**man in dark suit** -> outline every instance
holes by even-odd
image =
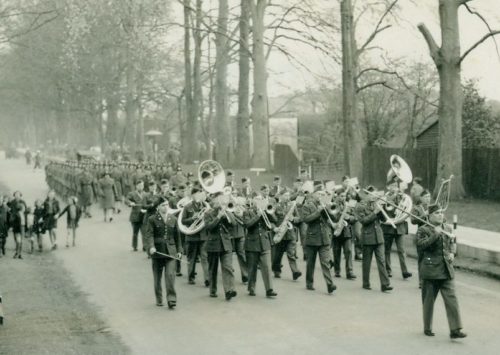
[[[126,198],[126,203],[131,209],[129,220],[131,222],[133,234],[132,239],[132,247],[134,251],[137,251],[138,241],[138,236],[142,226],[144,217],[144,213],[143,206],[145,194],[144,191],[144,184],[142,180],[136,181],[135,191],[130,192]],[[144,237],[141,232],[143,240],[143,250],[146,251],[144,244]]]
[[[363,198],[357,205],[355,209],[355,218],[362,224],[361,239],[363,247],[362,270],[363,288],[370,290],[370,270],[372,257],[374,253],[380,278],[381,288],[383,292],[392,290],[393,288],[390,283],[385,264],[384,247],[384,238],[380,223],[384,218],[379,205],[375,203],[377,197],[373,194],[376,192],[374,186],[369,186],[366,190],[372,194],[364,194]]]
[[[205,229],[208,234],[208,239],[206,243],[206,248],[208,255],[209,276],[210,288],[210,297],[217,297],[217,279],[219,260],[221,265],[222,280],[226,301],[237,295],[234,285],[234,270],[232,266],[232,238],[231,234],[233,226],[236,222],[233,214],[226,210],[224,213],[224,208],[216,198],[212,202],[212,208],[205,216]]]
[[[182,255],[181,245],[178,235],[175,231],[176,220],[175,216],[168,214],[168,201],[163,199],[158,207],[157,212],[148,218],[146,230],[145,244],[152,261],[152,266],[154,281],[154,287],[157,306],[163,306],[163,301],[161,279],[165,270],[165,285],[167,296],[167,303],[170,310],[176,306],[175,276],[175,262],[174,258],[180,259]]]
[[[417,233],[417,245],[420,249],[422,253],[422,261],[420,270],[423,281],[422,290],[424,330],[424,334],[428,336],[435,336],[432,330],[433,310],[435,301],[440,291],[445,305],[450,331],[450,337],[453,339],[466,337],[466,334],[461,331],[462,325],[458,303],[455,291],[453,259],[454,260],[456,249],[455,239],[450,236],[452,229],[444,223],[444,218],[442,208],[438,205],[431,205],[429,208],[429,215],[428,220],[434,227],[427,225],[420,226]]]
[[[337,287],[334,285],[330,269],[331,259],[330,247],[332,238],[331,233],[332,233],[325,210],[321,205],[318,197],[321,186],[320,182],[315,182],[314,187],[316,191],[312,194],[308,193],[304,204],[300,210],[302,221],[307,224],[307,234],[305,235],[304,242],[306,257],[306,288],[309,290],[314,290],[314,273],[316,258],[319,254],[320,263],[322,271],[327,287],[328,293],[332,293]]]

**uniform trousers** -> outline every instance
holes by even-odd
[[[281,263],[283,255],[286,251],[288,261],[292,272],[293,273],[300,272],[297,266],[296,245],[296,240],[282,240],[275,245],[275,252],[272,265],[272,271],[275,273],[281,273]]]
[[[218,266],[220,260],[221,267],[222,279],[223,287],[225,292],[234,291],[234,270],[232,266],[232,252],[208,252],[208,258],[210,290],[211,294],[217,294],[217,284]]]
[[[242,279],[247,279],[248,277],[248,269],[245,251],[244,246],[245,238],[243,237],[239,237],[241,238],[235,238],[232,240],[233,246],[233,251],[236,253],[241,273]]]
[[[450,330],[457,330],[462,328],[462,324],[459,309],[458,301],[456,296],[454,279],[450,279],[434,280],[424,279],[422,287],[423,316],[424,326],[424,330],[432,330],[434,304],[439,292],[441,293],[445,306],[448,321]]]
[[[176,301],[175,280],[175,260],[170,258],[158,258],[154,257],[156,258],[152,258],[152,266],[154,282],[154,289],[157,303],[161,303],[163,299],[162,294],[162,275],[165,271],[165,285],[167,296],[167,302]]]
[[[384,249],[384,245],[382,242],[381,244],[369,245],[363,245],[363,254],[362,269],[363,287],[370,287],[370,272],[372,257],[375,253],[375,257],[379,274],[381,286],[389,286],[390,283],[385,264]]]
[[[315,246],[307,245],[305,246],[306,262],[306,286],[312,287],[314,282],[314,273],[317,254],[319,258],[322,271],[327,287],[333,286],[332,275],[331,276],[330,266],[331,258],[330,245]]]
[[[270,250],[260,252],[246,251],[246,257],[248,269],[248,291],[255,291],[256,280],[258,265],[260,265],[260,269],[266,290],[267,291],[273,289],[272,281],[270,273],[271,259]]]
[[[143,222],[131,222],[133,234],[132,239],[132,247],[133,249],[137,249],[138,245],[138,239],[139,233],[140,231],[142,236],[142,232],[141,230]],[[143,243],[144,242],[144,238],[142,238]]]
[[[346,274],[349,275],[353,274],[352,248],[352,238],[347,238],[339,236],[340,237],[334,237],[332,241],[333,246],[333,250],[334,268],[336,274],[340,274],[341,270],[341,259],[342,249],[343,249],[345,261]]]
[[[388,274],[392,274],[391,263],[391,253],[393,241],[396,243],[397,250],[402,273],[404,274],[408,273],[408,269],[406,263],[406,256],[403,244],[403,235],[395,234],[384,234],[385,248],[385,261],[386,267]]]
[[[199,255],[204,276],[204,280],[209,280],[208,259],[206,248],[206,241],[186,241],[186,251],[188,263],[188,280],[195,280],[196,264],[196,260]]]

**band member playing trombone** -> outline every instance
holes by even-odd
[[[243,214],[243,221],[247,229],[247,235],[245,241],[246,258],[248,267],[248,290],[250,296],[255,296],[256,277],[258,264],[260,269],[266,290],[266,296],[271,298],[278,295],[273,289],[271,275],[271,257],[270,253],[271,245],[271,236],[270,232],[276,221],[275,215],[270,213],[266,210],[267,200],[257,199],[251,200],[251,205]],[[261,202],[261,206],[257,205]]]
[[[384,234],[385,248],[385,262],[388,276],[392,278],[391,259],[391,253],[393,240],[396,244],[403,278],[406,279],[412,276],[407,267],[406,262],[405,252],[403,244],[403,235],[408,234],[408,225],[405,218],[407,218],[400,210],[396,210],[392,205],[386,205],[385,209],[392,222],[386,221],[381,225]],[[411,201],[409,196],[405,195],[404,191],[408,185],[404,182],[399,180],[398,176],[395,176],[387,182],[387,191],[386,198],[394,205],[401,205],[404,199]],[[402,216],[404,218],[395,218],[398,216]]]
[[[148,218],[146,227],[145,244],[148,252],[152,259],[152,266],[154,282],[154,287],[157,306],[163,306],[163,301],[161,280],[163,272],[165,271],[165,285],[167,296],[167,303],[170,310],[176,306],[175,276],[175,262],[174,258],[180,259],[182,255],[182,249],[178,235],[175,231],[176,219],[172,214],[168,214],[169,207],[168,201],[162,197],[156,213]]]
[[[234,285],[234,270],[232,266],[232,237],[231,235],[232,227],[236,222],[235,218],[232,212],[228,210],[227,205],[223,205],[221,200],[216,197],[212,201],[210,210],[205,215],[205,229],[208,234],[208,239],[206,243],[206,249],[208,253],[209,278],[210,286],[210,297],[217,297],[217,277],[219,260],[221,265],[222,280],[226,301],[237,295]],[[222,196],[219,192],[218,196]]]
[[[314,186],[315,190],[314,194],[310,190],[306,195],[306,200],[301,209],[302,222],[307,223],[307,231],[304,242],[306,257],[306,288],[309,290],[314,290],[314,272],[317,254],[319,254],[320,263],[322,271],[327,287],[328,293],[332,293],[336,288],[333,282],[330,269],[331,257],[330,247],[332,237],[331,235],[332,231],[328,221],[329,217],[325,206],[322,206],[319,200],[321,186],[321,182],[315,181]]]
[[[188,280],[189,284],[195,284],[195,274],[196,260],[199,256],[204,276],[205,286],[209,286],[208,258],[205,246],[207,236],[206,231],[202,230],[197,233],[185,236],[188,262]],[[198,219],[204,217],[199,215],[206,206],[205,203],[205,194],[197,187],[193,187],[191,193],[192,197],[192,201],[185,206],[182,221],[183,225],[190,225]]]
[[[422,226],[426,224],[422,221],[428,221],[428,210],[430,203],[431,199],[431,195],[428,189],[424,189],[419,196],[414,199],[418,202],[413,206],[411,221],[412,223],[417,225],[418,227],[417,231]],[[417,246],[418,266],[419,288],[423,287],[422,286],[422,279],[420,270],[423,257],[422,249]]]
[[[363,288],[371,291],[370,280],[370,270],[372,257],[374,253],[379,274],[382,292],[389,291],[393,289],[390,283],[385,264],[384,249],[384,236],[380,224],[385,218],[381,209],[382,207],[376,202],[378,198],[376,190],[373,186],[368,186],[362,200],[357,205],[355,209],[355,217],[362,225],[362,232],[361,230],[363,248],[362,267]]]
[[[276,278],[280,278],[282,265],[281,265],[283,254],[286,252],[292,275],[294,281],[298,279],[302,274],[299,270],[297,264],[297,251],[296,249],[298,237],[297,232],[297,226],[300,221],[300,218],[296,216],[289,221],[284,221],[291,208],[295,209],[290,200],[290,192],[283,192],[280,196],[280,200],[276,207],[277,224],[288,223],[289,227],[285,235],[282,240],[275,244],[275,253],[273,258],[272,269]]]
[[[238,196],[238,192],[234,187],[231,192],[234,203],[234,209],[233,213],[236,218],[236,222],[233,226],[232,233],[233,250],[236,254],[238,261],[240,269],[241,275],[241,279],[243,283],[248,283],[248,268],[247,264],[244,244],[245,242],[246,230],[242,222],[242,219],[245,208],[246,200],[244,197]]]

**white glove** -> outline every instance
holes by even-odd
[[[153,247],[151,247],[149,251],[150,255],[152,255],[156,253],[156,249]]]
[[[454,260],[455,256],[452,252],[451,254],[450,252],[449,257],[450,262],[453,262]]]
[[[182,254],[181,253],[177,253],[176,256],[179,260],[180,259],[182,258]]]

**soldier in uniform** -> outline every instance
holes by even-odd
[[[373,195],[367,194],[357,205],[355,209],[355,217],[362,225],[362,232],[361,230],[363,249],[362,265],[363,289],[371,290],[370,281],[370,272],[372,256],[375,254],[376,261],[379,274],[382,292],[389,291],[393,289],[390,283],[385,264],[384,245],[384,238],[382,230],[379,222],[384,220],[380,205],[375,202],[377,198],[375,194],[376,189],[372,186],[369,186],[365,189]]]
[[[78,177],[78,181],[77,185],[78,189],[78,198],[80,205],[82,209],[82,214],[90,219],[91,215],[90,212],[90,208],[92,204],[93,195],[92,184],[92,175],[88,171],[86,167],[83,167],[81,172]]]
[[[248,268],[246,260],[245,248],[244,247],[246,232],[245,228],[242,222],[244,207],[240,206],[235,208],[234,215],[236,218],[236,222],[233,226],[232,233],[233,250],[236,254],[240,268],[242,282],[245,283],[248,281]],[[232,190],[232,194],[235,199],[238,197],[238,192],[234,187]]]
[[[351,200],[346,191],[342,191],[338,196],[336,210],[337,208],[338,213],[332,217],[335,223],[339,223],[343,213],[345,224],[339,235],[335,235],[335,229],[334,232],[332,242],[334,262],[335,277],[340,277],[341,269],[341,261],[342,249],[344,254],[346,273],[346,277],[348,280],[352,280],[356,279],[356,275],[354,275],[353,270],[352,239],[354,224],[356,223],[356,219],[354,213],[355,200]]]
[[[411,222],[417,225],[417,231],[422,226],[426,224],[422,221],[428,221],[428,209],[430,204],[431,198],[431,193],[426,189],[422,191],[420,196],[416,199],[417,203],[413,206],[412,213]],[[418,269],[419,284],[419,288],[423,287],[422,286],[422,279],[420,270],[422,259],[422,251],[417,245]]]
[[[177,299],[175,288],[175,261],[172,257],[180,259],[182,256],[182,251],[178,235],[175,231],[176,218],[172,214],[168,214],[168,200],[162,200],[155,214],[149,217],[147,224],[145,240],[145,244],[152,261],[152,266],[154,282],[154,289],[157,306],[163,306],[162,283],[163,272],[165,272],[165,285],[167,302],[169,309],[173,309],[176,305]]]
[[[204,276],[205,284],[208,288],[209,283],[208,260],[205,247],[207,236],[203,231],[203,230],[193,234],[185,236],[188,262],[188,280],[189,284],[195,284],[195,273],[196,261],[199,256]],[[193,198],[192,202],[188,203],[184,208],[182,221],[183,225],[187,226],[191,225],[194,221],[200,217],[199,214],[205,206],[204,202],[203,195],[198,187],[194,187],[191,192]]]
[[[315,181],[314,186],[316,190],[314,194],[307,194],[306,200],[304,204],[301,208],[301,213],[302,221],[307,223],[307,233],[305,236],[304,242],[306,257],[306,288],[309,290],[314,290],[314,273],[316,258],[319,254],[320,263],[322,271],[327,287],[328,293],[332,293],[337,287],[333,282],[330,269],[331,259],[331,254],[330,250],[331,242],[331,228],[328,223],[328,217],[318,198],[321,185],[320,181]]]
[[[137,251],[138,243],[138,238],[139,232],[141,232],[143,245],[143,251],[146,251],[144,236],[141,231],[142,226],[144,219],[143,205],[145,196],[144,189],[144,181],[137,181],[134,191],[130,192],[126,198],[126,203],[131,209],[129,220],[131,222],[133,235],[132,236],[132,247],[134,251]]]
[[[282,265],[281,265],[283,254],[286,253],[289,265],[292,272],[292,277],[295,282],[302,274],[299,270],[297,264],[297,254],[296,249],[298,236],[297,235],[297,226],[300,221],[300,217],[295,217],[293,220],[292,228],[287,230],[285,235],[282,240],[275,245],[275,252],[272,264],[272,269],[276,278],[280,278]],[[290,192],[285,192],[280,196],[280,200],[276,207],[277,226],[281,225],[286,215],[289,211],[291,207],[290,196]]]
[[[392,278],[391,259],[391,253],[393,240],[396,244],[403,278],[406,279],[413,275],[408,270],[406,263],[406,258],[403,243],[403,235],[408,234],[408,225],[406,221],[401,222],[396,224],[396,229],[390,224],[382,222],[381,227],[384,234],[385,252],[385,262],[388,276]],[[387,198],[392,200],[392,204],[399,205],[399,204],[403,197],[405,183],[399,183],[397,178],[390,180],[387,184],[388,193]],[[396,212],[394,207],[386,205],[387,214],[390,218],[394,218]]]
[[[421,266],[421,272],[423,281],[422,290],[424,330],[424,334],[428,336],[434,336],[432,329],[434,303],[440,291],[443,298],[447,315],[450,331],[450,336],[452,339],[461,338],[465,338],[467,335],[461,331],[462,325],[458,303],[455,290],[453,261],[456,253],[456,247],[454,237],[450,236],[452,231],[450,227],[444,224],[444,218],[441,206],[432,204],[429,208],[429,222],[434,226],[424,225],[419,228],[417,234],[417,245],[422,251],[423,260]]]
[[[267,214],[267,211],[258,210],[253,201],[250,206],[243,214],[243,221],[247,229],[247,235],[245,239],[245,245],[246,257],[248,268],[248,290],[250,296],[256,296],[255,291],[257,271],[258,266],[260,263],[260,269],[266,290],[266,297],[274,297],[278,295],[273,289],[271,274],[271,257],[270,253],[271,245],[271,241],[270,226],[267,225],[264,218],[264,214]],[[276,223],[275,215],[268,215],[267,218],[271,223]]]
[[[229,300],[237,295],[234,285],[234,270],[232,266],[232,238],[231,234],[232,228],[236,221],[234,215],[223,206],[220,203],[215,197],[212,201],[212,208],[205,215],[205,229],[208,234],[208,239],[206,243],[206,248],[208,255],[209,276],[210,290],[210,297],[217,297],[217,279],[219,260],[221,265],[222,281],[226,300]]]

